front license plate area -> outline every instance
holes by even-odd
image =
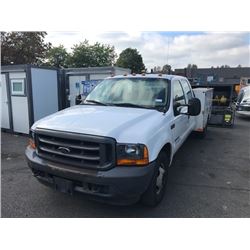
[[[54,181],[55,189],[58,191],[63,192],[61,193],[73,194],[73,182],[69,180],[57,177],[54,177]]]

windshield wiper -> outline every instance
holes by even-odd
[[[139,105],[138,105],[131,103],[113,103],[114,106],[128,107],[143,108],[148,109],[151,107],[147,107]]]
[[[84,100],[86,101],[81,104],[87,104],[87,102],[88,102],[100,105],[107,106],[109,105],[105,103],[104,103],[94,100]]]

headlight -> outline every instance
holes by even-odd
[[[250,99],[245,99],[244,101],[243,99],[243,104],[247,104],[245,103],[249,104],[250,103]]]
[[[30,132],[29,145],[31,148],[36,149],[35,140],[35,135],[33,131],[31,130]]]
[[[142,144],[117,144],[117,165],[147,165],[149,162],[148,155],[148,151],[146,146]]]

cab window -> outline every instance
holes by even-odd
[[[186,101],[183,89],[179,80],[174,80],[173,85],[173,106],[174,116],[178,116],[180,114],[178,108],[179,110],[178,106],[187,104],[186,103]]]
[[[178,104],[185,105],[186,103],[186,101],[183,89],[179,80],[175,80],[173,84],[173,104],[180,103]]]
[[[182,78],[181,82],[184,92],[187,104],[189,100],[193,98],[193,94],[192,89],[191,89],[189,84],[188,84],[187,80],[183,79]]]

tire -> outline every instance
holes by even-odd
[[[202,139],[206,137],[207,131],[207,129],[208,125],[206,125],[202,132],[198,132],[198,137]]]
[[[170,158],[168,154],[162,151],[158,156],[157,160],[156,161],[156,168],[152,179],[150,184],[146,191],[142,196],[141,198],[141,202],[145,205],[154,207],[155,206],[159,204],[163,198],[165,193],[167,183],[168,171],[169,164],[170,160],[169,161]]]
[[[205,127],[202,132],[197,132],[197,134],[198,138],[203,139],[206,137],[208,128],[208,120],[210,119],[207,119],[207,122]]]

